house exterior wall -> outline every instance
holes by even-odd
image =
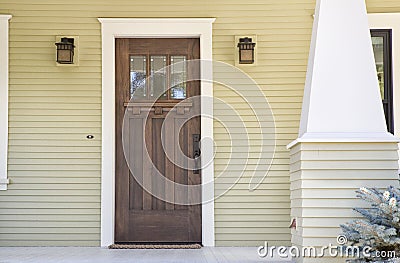
[[[113,1],[101,0],[94,2],[85,0],[58,1],[0,0],[0,13],[13,15],[10,25],[9,145],[8,174],[11,183],[6,191],[0,191],[0,246],[81,245],[98,246],[100,242],[101,92],[101,35],[99,17],[217,17],[213,27],[213,55],[215,60],[233,64],[236,50],[234,39],[235,35],[257,35],[257,66],[243,68],[260,86],[271,104],[276,119],[277,148],[274,162],[268,177],[255,192],[248,192],[249,176],[242,178],[235,187],[223,196],[215,200],[216,246],[259,245],[266,241],[281,245],[290,245],[291,236],[288,227],[290,220],[290,201],[289,152],[285,146],[297,137],[308,56],[315,1],[277,0],[266,1],[262,0],[242,1],[237,0],[199,1],[152,0],[143,2],[120,0]],[[62,35],[79,36],[80,67],[58,67],[55,63],[55,38]],[[400,12],[400,3],[396,0],[367,0],[369,12]],[[221,148],[230,140],[224,128],[216,122],[214,130],[215,144]],[[217,148],[215,163],[215,175],[224,170],[228,156]],[[223,98],[238,106],[245,101],[237,101],[234,95],[228,96],[222,87],[215,86],[214,96]],[[88,134],[94,134],[95,140],[85,140]]]

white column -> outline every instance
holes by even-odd
[[[297,229],[292,231],[292,243],[299,246],[327,246],[331,243],[337,245],[336,238],[340,231],[339,225],[355,217],[352,207],[362,204],[355,197],[354,191],[360,187],[384,187],[398,184],[398,168],[397,139],[387,132],[376,72],[365,4],[364,0],[317,0],[305,89],[299,134],[299,138],[288,146],[291,152],[291,216],[297,219]],[[300,262],[321,262],[321,259],[303,258]],[[344,262],[343,258],[324,259],[324,262]]]
[[[386,132],[386,128],[383,109],[380,97],[368,21],[364,0],[318,0],[316,9],[306,82],[299,136],[308,139],[347,137],[380,138],[392,138]]]

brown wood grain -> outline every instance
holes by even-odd
[[[129,211],[125,208],[129,206],[129,200],[126,194],[126,185],[129,185],[129,176],[125,176],[129,173],[124,157],[122,139],[122,123],[124,114],[123,103],[127,98],[127,92],[124,87],[129,86],[129,78],[128,80],[123,76],[129,74],[129,65],[123,62],[129,61],[128,52],[128,40],[124,39],[116,39],[116,57],[118,57],[118,63],[116,63],[116,112],[116,148],[116,179],[115,177],[116,188],[115,219],[115,237],[116,241],[120,240],[124,240],[128,238],[128,234],[126,231],[126,227],[129,223]]]
[[[194,96],[200,95],[200,81],[187,82],[187,95],[192,100],[183,104],[180,110],[170,110],[181,100],[173,100],[168,92],[168,100],[157,101],[153,105],[144,99],[130,101],[129,89],[130,85],[130,55],[145,55],[147,59],[147,72],[150,72],[149,58],[153,55],[166,55],[169,66],[171,55],[185,56],[189,59],[199,59],[199,39],[116,39],[116,45],[116,180],[115,243],[137,242],[152,242],[163,243],[186,242],[190,243],[197,242],[201,243],[201,205],[177,205],[173,203],[176,199],[199,202],[201,198],[200,186],[195,190],[182,190],[171,184],[156,180],[154,176],[159,176],[183,185],[201,185],[201,174],[195,174],[190,170],[179,167],[170,159],[166,157],[165,149],[172,154],[172,159],[184,164],[185,158],[177,154],[180,149],[188,157],[193,158],[193,134],[200,134],[200,117],[189,118],[191,111],[200,111],[200,100],[193,100]],[[124,116],[126,109],[124,137],[127,141],[124,145],[128,148],[127,158],[131,166],[133,177],[126,162],[123,150],[122,135]],[[198,77],[200,67],[188,67],[187,74],[191,77]],[[152,196],[151,192],[156,192],[158,197]],[[172,202],[164,202],[165,197]],[[147,81],[147,89],[149,92],[149,81]],[[172,81],[167,76],[167,82]],[[164,136],[164,145],[161,144]],[[166,119],[167,114],[171,117]]]

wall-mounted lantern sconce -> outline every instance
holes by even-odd
[[[74,38],[71,38],[63,37],[60,42],[54,43],[57,47],[57,63],[62,64],[73,64],[74,62],[73,57],[74,59],[74,49],[75,47],[74,42]]]
[[[237,46],[239,49],[239,64],[253,64],[255,61],[254,51],[256,45],[257,44],[252,42],[252,38],[246,37],[242,38],[239,38],[239,42],[237,45]]]

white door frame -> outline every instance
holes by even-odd
[[[169,37],[173,38],[196,37],[200,38],[200,59],[207,60],[212,60],[212,23],[216,20],[212,18],[175,18],[171,19],[123,18],[99,18],[102,32],[102,149],[101,182],[101,246],[107,246],[114,243],[115,209],[115,39],[141,37],[162,38]],[[212,186],[202,190],[202,242],[204,246],[215,246],[214,223],[214,202],[207,197],[213,196],[214,162],[209,162],[202,168],[202,182],[206,182]],[[207,114],[201,114],[201,136],[213,139],[213,122],[211,114],[213,105],[204,105],[205,101],[202,100],[202,111],[207,108]],[[213,85],[211,81],[201,81],[201,96],[213,97]],[[212,68],[206,67],[201,67],[201,75],[202,79],[212,80]],[[213,155],[214,147],[208,147],[202,150],[203,160],[211,160]]]

